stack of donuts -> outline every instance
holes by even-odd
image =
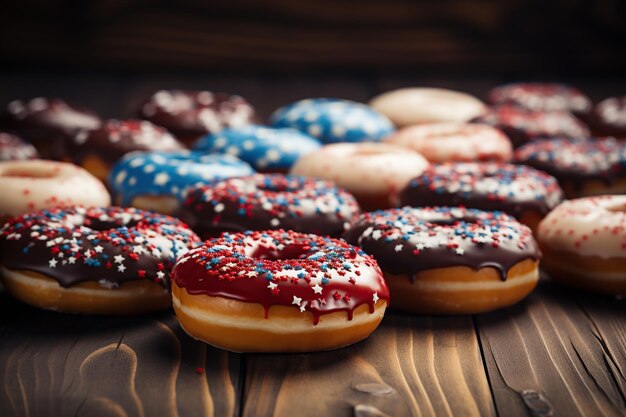
[[[583,290],[614,296],[626,296],[626,97],[611,97],[595,104],[577,88],[555,83],[513,83],[492,88],[484,102],[468,94],[444,89],[415,87],[386,92],[365,103],[332,98],[305,99],[280,107],[263,125],[251,104],[241,96],[205,91],[162,90],[143,100],[130,118],[104,120],[91,110],[52,97],[9,102],[0,118],[0,210],[0,278],[7,294],[36,307],[68,313],[116,315],[142,314],[172,308],[188,335],[220,348],[241,352],[296,352],[335,349],[367,338],[382,322],[387,306],[413,314],[476,314],[508,307],[527,297],[539,282],[540,269],[556,282]]]

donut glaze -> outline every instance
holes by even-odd
[[[217,181],[190,190],[181,211],[180,216],[203,238],[216,236],[225,231],[234,232],[284,228],[299,232],[314,233],[321,235],[340,236],[346,226],[360,211],[353,196],[328,181],[276,174],[258,174],[253,176],[233,178]]]
[[[170,271],[177,257],[182,255],[199,239],[186,225],[174,218],[132,208],[124,209],[116,207],[100,208],[85,208],[77,206],[63,209],[59,208],[28,213],[12,219],[0,229],[0,264],[10,270],[33,271],[55,280],[62,287],[67,288],[85,281],[95,281],[103,288],[115,289],[125,282],[139,280],[151,280],[168,289]]]
[[[485,115],[474,119],[475,122],[484,123],[495,127],[503,131],[511,140],[515,148],[521,146],[531,140],[543,137],[561,137],[576,138],[589,136],[590,134],[588,127],[569,112],[557,111],[548,112],[540,111],[533,111],[511,105],[498,105],[490,108]]]
[[[26,101],[16,100],[9,103],[2,117],[2,124],[5,128],[16,132],[23,138],[34,144],[44,156],[58,158],[63,157],[55,148],[60,147],[65,137],[73,135],[79,131],[96,129],[101,125],[102,121],[95,113],[90,110],[73,106],[58,98],[47,98],[39,97]]]
[[[590,123],[595,134],[603,136],[613,136],[622,139],[626,139],[626,96],[610,97],[598,103],[595,107],[591,115]]]
[[[365,210],[384,208],[391,206],[391,196],[406,186],[411,179],[421,174],[429,165],[428,161],[419,154],[405,148],[388,144],[378,143],[369,143],[349,144],[345,143],[328,145],[299,159],[291,170],[291,174],[319,178],[323,178],[334,182],[354,195]]]
[[[565,201],[551,212],[541,223],[539,227],[538,240],[545,254],[545,267],[552,278],[567,285],[602,293],[626,296],[626,195],[616,196],[598,196]]]
[[[186,192],[187,188],[221,178],[250,175],[254,173],[253,169],[246,163],[231,155],[206,155],[199,152],[180,151],[178,152],[135,152],[128,154],[115,165],[109,177],[109,182],[117,202],[124,206],[129,206],[136,197],[145,196],[172,196],[182,200]]]
[[[157,125],[162,126],[182,140],[200,137],[209,133],[215,133],[227,127],[240,127],[253,122],[255,115],[254,108],[241,96],[204,91],[162,90],[155,93],[142,104],[138,112],[140,117],[150,121]]]
[[[373,98],[369,103],[374,109],[387,116],[397,127],[404,127],[423,123],[466,122],[483,114],[487,107],[478,99],[468,94],[451,90],[436,88],[403,88],[381,94]]]
[[[557,83],[518,82],[504,85],[494,88],[489,93],[489,101],[494,104],[510,104],[519,106],[534,111],[567,111],[575,113],[586,113],[590,111],[592,107],[592,103],[590,99],[579,90],[571,86]]]
[[[87,205],[107,206],[111,203],[109,194],[101,182],[83,169],[72,164],[41,160],[34,160],[30,161],[14,161],[0,162],[0,195],[11,197],[0,199],[0,216],[16,216],[31,211],[60,206]]]
[[[385,141],[391,144],[407,147],[421,154],[431,162],[472,161],[486,161],[490,160],[506,162],[512,158],[512,146],[510,140],[499,130],[483,124],[447,123],[434,123],[407,127],[388,137]]]
[[[26,160],[38,158],[38,154],[35,148],[30,144],[25,142],[18,137],[12,134],[4,132],[0,132],[0,161]]]
[[[275,111],[270,119],[272,126],[282,128],[287,127],[296,129],[318,139],[324,143],[375,141],[380,141],[394,131],[392,123],[383,115],[364,104],[346,100],[327,98],[316,98],[303,100],[290,104]]]
[[[563,193],[554,177],[530,167],[498,163],[447,163],[433,165],[421,175],[413,179],[399,195],[399,205],[421,207],[433,205],[440,206],[462,206],[484,210],[493,210],[502,211],[513,216],[520,220],[530,212],[536,212],[541,218],[562,201]]]
[[[256,169],[262,171],[287,171],[297,159],[304,155],[320,148],[321,145],[319,141],[295,129],[287,128],[271,128],[255,125],[225,129],[216,134],[204,136],[194,145],[194,149],[205,152],[229,154],[240,158],[250,164]]]
[[[378,300],[389,301],[389,292],[376,261],[358,249],[340,240],[281,230],[274,230],[222,235],[189,252],[177,262],[172,275],[173,282],[191,294],[201,294],[263,305],[267,319],[271,306],[282,306],[298,308],[301,313],[310,313],[313,324],[318,324],[320,316],[340,311],[346,313],[351,321],[353,313],[360,305],[367,305],[371,315]]]
[[[535,141],[516,150],[514,157],[516,162],[531,166],[544,171],[556,177],[568,195],[595,193],[611,193],[611,188],[614,188],[613,193],[620,193],[625,187],[620,184],[626,175],[626,141],[622,141],[611,138],[597,139],[583,139],[573,140],[565,138],[555,138]],[[595,191],[585,186],[592,181],[599,182],[602,187],[597,187]]]

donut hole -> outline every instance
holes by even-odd
[[[275,179],[272,181],[263,182],[259,182],[255,185],[257,189],[262,191],[274,193],[287,193],[299,191],[300,187],[293,183],[291,183],[287,180],[279,180]]]
[[[279,250],[262,246],[255,247],[249,255],[251,257],[257,259],[269,260],[274,261],[295,260],[304,258],[310,252],[310,246],[305,244],[290,244]]]
[[[89,227],[92,231],[109,231],[114,229],[125,228],[133,228],[139,223],[140,219],[132,219],[132,218],[127,221],[123,221],[120,219],[108,219],[104,220],[96,218],[85,219],[85,226]]]
[[[470,224],[475,223],[476,223],[476,219],[471,218],[467,217],[455,217],[453,218],[443,218],[431,220],[428,220],[428,223],[433,225],[446,226],[450,226],[461,222]]]
[[[4,177],[21,178],[28,178],[39,179],[54,178],[59,174],[54,170],[34,169],[30,169],[27,167],[10,167],[0,175]]]

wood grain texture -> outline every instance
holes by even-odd
[[[248,355],[243,415],[247,417],[259,416],[349,416],[353,415],[364,416],[489,416],[495,414],[472,322],[468,317],[446,318],[413,317],[397,313],[389,313],[378,330],[368,339],[352,347],[330,352],[305,355]]]
[[[0,392],[0,416],[126,416],[131,417],[154,416],[238,416],[240,355],[232,355],[192,340],[182,331],[171,313],[139,318],[104,318],[75,316],[35,310],[10,300],[3,294],[1,299],[3,315],[0,321],[0,380],[3,386]]]
[[[579,307],[575,294],[544,281],[537,290],[523,303],[507,310],[479,316],[477,320],[482,347],[496,404],[499,414],[509,416],[562,416],[566,417],[585,416],[622,416],[626,414],[626,403],[624,393],[624,353],[626,346],[623,329],[626,316],[623,303],[619,308],[615,305],[610,312],[611,318],[605,317],[594,320],[593,316],[601,316],[607,311],[595,310],[587,314]],[[620,330],[605,340],[604,336],[616,329]]]

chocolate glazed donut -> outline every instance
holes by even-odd
[[[510,305],[522,299],[534,288],[538,279],[538,263],[540,252],[529,228],[519,223],[509,216],[500,212],[487,212],[473,209],[440,207],[418,209],[407,207],[363,214],[344,235],[345,240],[360,247],[377,260],[390,287],[394,307],[418,313],[437,314],[468,314],[488,311]]]

